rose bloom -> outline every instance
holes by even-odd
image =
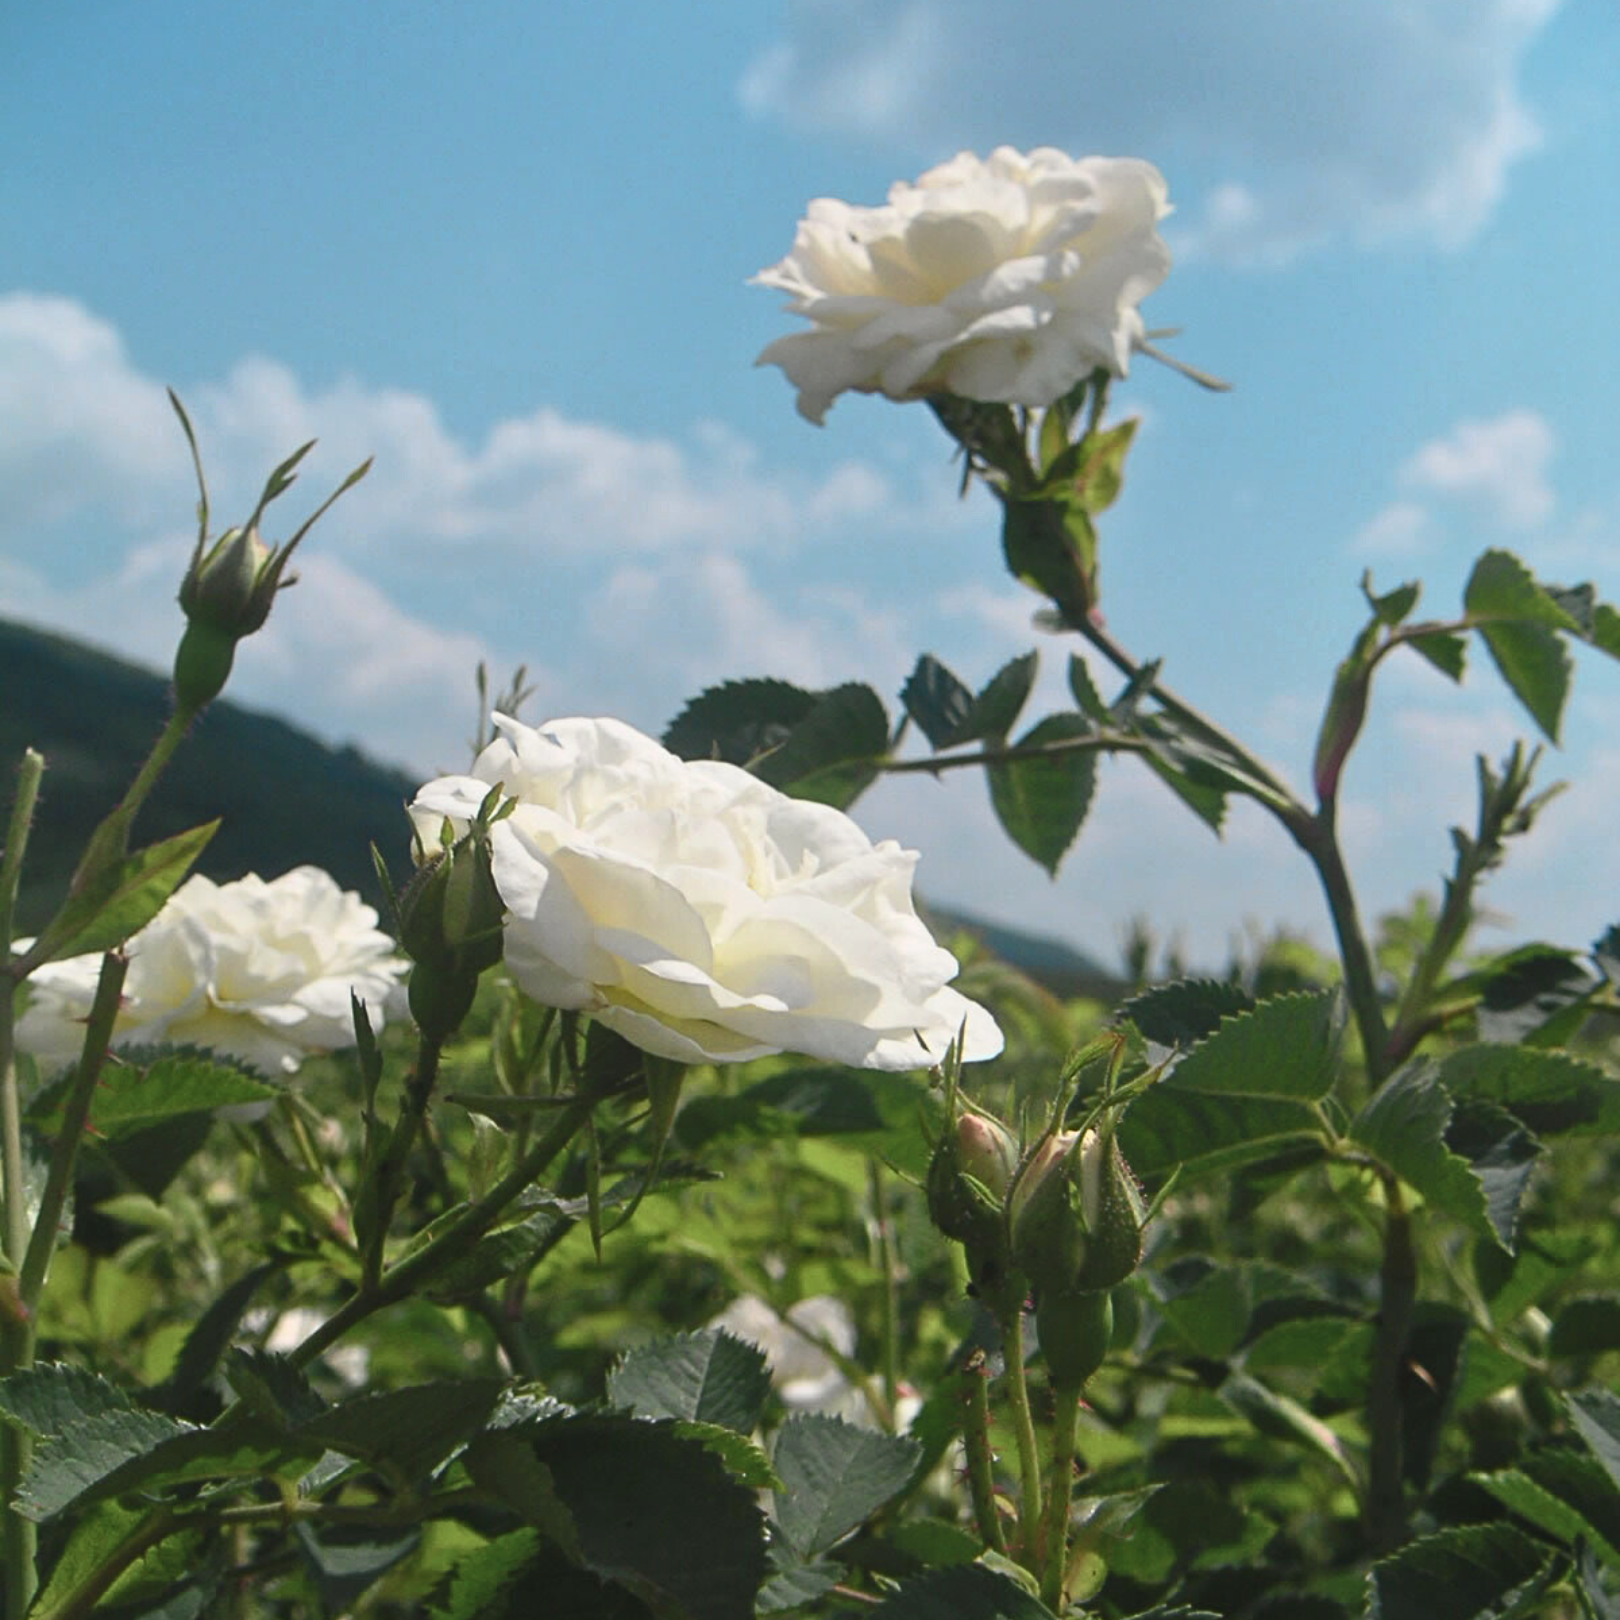
[[[944,391],[975,400],[1039,407],[1050,405],[1098,366],[1122,377],[1145,330],[1137,306],[1167,275],[1171,257],[1155,226],[1169,211],[1166,185],[1157,168],[1137,158],[1074,158],[1044,146],[1026,154],[1001,146],[985,161],[967,151],[927,172],[914,184],[897,183],[880,207],[857,207],[832,198],[812,201],[788,256],[753,279],[790,294],[788,309],[811,320],[815,329],[777,339],[756,362],[779,364],[798,390],[798,410],[819,424],[837,395],[848,389],[906,400]]]
[[[504,945],[506,969],[521,989],[542,1004],[585,1012],[648,1052],[686,1062],[737,1062],[785,1050],[872,1069],[908,1069],[936,1064],[965,1021],[965,1057],[979,1060],[999,1052],[1002,1037],[989,1013],[948,987],[959,966],[931,937],[915,912],[909,887],[917,856],[890,840],[875,845],[850,818],[831,807],[790,798],[738,767],[715,761],[684,762],[627,724],[611,719],[561,719],[536,729],[496,715],[500,735],[476,760],[472,775],[443,777],[422,787],[411,809],[425,849],[435,849],[443,818],[464,828],[494,783],[518,803],[490,832],[495,883],[508,909]]]
[[[377,913],[319,868],[304,865],[268,882],[252,874],[220,885],[198,874],[189,878],[126,947],[130,961],[112,1043],[118,1047],[176,1044],[203,1047],[267,1074],[295,1071],[307,1055],[353,1045],[350,990],[366,1004],[374,1026],[380,1026],[406,965],[377,926]],[[31,1001],[17,1028],[18,1045],[52,1068],[77,1059],[101,967],[100,952],[45,964],[27,980]]]

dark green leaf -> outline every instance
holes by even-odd
[[[772,1614],[801,1608],[828,1592],[843,1577],[842,1565],[819,1557],[801,1562],[791,1548],[776,1543],[771,1550],[771,1573],[758,1593],[757,1610],[758,1614]]]
[[[217,819],[128,855],[95,877],[77,894],[71,894],[45,932],[52,945],[49,960],[116,948],[152,920],[189,871],[220,825]]]
[[[792,730],[816,707],[818,695],[777,679],[732,681],[705,690],[700,696],[689,701],[663,734],[663,745],[684,760],[715,759],[742,766],[783,744]]]
[[[357,1397],[333,1407],[302,1425],[297,1434],[302,1438],[392,1472],[408,1482],[420,1479],[483,1424],[494,1408],[503,1386],[489,1377],[442,1381]]]
[[[816,1414],[796,1414],[779,1430],[772,1463],[786,1488],[774,1496],[776,1521],[787,1541],[805,1557],[829,1549],[909,1483],[919,1448],[910,1440],[850,1425],[837,1418]]]
[[[1548,1343],[1548,1355],[1558,1358],[1588,1357],[1620,1349],[1620,1297],[1612,1295],[1583,1295],[1561,1302],[1554,1319]]]
[[[1497,1103],[1537,1135],[1611,1135],[1620,1130],[1620,1083],[1595,1066],[1565,1053],[1522,1046],[1476,1044],[1454,1051],[1441,1060],[1439,1073],[1448,1091],[1455,1096]]]
[[[961,741],[961,729],[974,703],[972,691],[937,659],[925,653],[921,656],[901,691],[901,703],[936,750],[951,747]]]
[[[318,1539],[307,1525],[298,1524],[293,1534],[315,1581],[325,1612],[332,1614],[348,1611],[375,1581],[417,1549],[422,1540],[420,1531],[386,1541],[369,1541],[351,1544]]]
[[[261,1284],[282,1268],[281,1260],[271,1260],[249,1270],[227,1287],[206,1310],[188,1335],[170,1377],[150,1395],[151,1404],[175,1415],[204,1420],[213,1413],[192,1410],[197,1398],[236,1333],[243,1313]]]
[[[1313,1102],[1326,1096],[1336,1080],[1345,1019],[1344,999],[1336,990],[1281,995],[1226,1017],[1215,1031],[1178,1061],[1160,1083],[1160,1087],[1233,1096],[1285,1098]]]
[[[306,1375],[288,1356],[261,1349],[233,1348],[224,1357],[223,1372],[229,1386],[251,1411],[280,1430],[289,1431],[323,1414],[330,1404],[312,1389]]]
[[[1053,1620],[1049,1610],[1013,1580],[981,1565],[975,1564],[931,1571],[905,1584],[872,1612],[875,1620]]]
[[[772,1468],[765,1454],[752,1439],[732,1428],[709,1422],[676,1420],[673,1431],[679,1438],[694,1441],[719,1458],[737,1481],[753,1490],[780,1489],[782,1483]]]
[[[657,1340],[630,1351],[608,1377],[608,1398],[612,1404],[632,1410],[641,1417],[689,1419],[716,1424],[747,1434],[756,1426],[770,1389],[770,1376],[764,1355],[756,1347],[721,1330],[713,1329]]]
[[[1454,1106],[1437,1067],[1431,1059],[1418,1058],[1405,1065],[1371,1098],[1349,1129],[1349,1136],[1418,1191],[1428,1204],[1453,1216],[1475,1231],[1502,1241],[1489,1218],[1483,1184],[1466,1160],[1445,1146]]]
[[[1574,1426],[1616,1487],[1620,1489],[1620,1397],[1610,1390],[1592,1389],[1567,1396],[1566,1400]]]
[[[1542,1031],[1565,1024],[1572,1009],[1577,1025],[1584,1017],[1583,1006],[1598,986],[1573,953],[1534,943],[1508,952],[1467,976],[1457,987],[1477,990],[1480,996],[1476,1017],[1481,1040],[1515,1045]]]
[[[1081,623],[1093,604],[1097,551],[1096,531],[1087,511],[1077,501],[1039,497],[1003,499],[1002,550],[1009,572],[1017,579],[1048,597],[1069,623]]]
[[[135,1411],[136,1398],[102,1377],[70,1364],[47,1363],[14,1373],[0,1382],[0,1413],[39,1438],[54,1436],[81,1422],[107,1413]]]
[[[845,809],[875,777],[878,762],[888,755],[890,723],[882,701],[871,687],[851,682],[819,695],[812,710],[791,730],[780,746],[756,759],[750,766],[763,780],[793,795]]]
[[[1484,625],[1479,630],[1503,678],[1540,729],[1555,744],[1559,742],[1561,716],[1570,685],[1572,662],[1560,636],[1538,624],[1505,623]]]
[[[1080,711],[1094,721],[1104,724],[1109,718],[1109,710],[1098,692],[1085,662],[1077,655],[1071,654],[1068,666],[1068,684]]]
[[[1549,1567],[1548,1551],[1506,1522],[1449,1528],[1420,1539],[1374,1565],[1369,1574],[1368,1620],[1501,1620],[1533,1611],[1529,1606],[1538,1602]]]
[[[992,804],[1004,830],[1017,846],[1054,876],[1060,860],[1073,842],[1087,814],[1095,787],[1096,763],[1094,751],[1080,750],[1038,758],[1031,758],[990,765],[986,770]],[[1075,712],[1046,716],[1018,741],[1019,748],[1039,748],[1082,738],[1090,734],[1090,723]]]
[[[1032,652],[1011,660],[1002,667],[976,696],[958,731],[955,742],[1004,739],[1016,721],[1033,687],[1038,667],[1038,655]]]
[[[1620,923],[1612,926],[1593,944],[1593,956],[1606,981],[1612,985],[1620,981]]]
[[[41,1521],[76,1503],[82,1505],[136,1489],[151,1490],[178,1483],[219,1479],[298,1478],[319,1455],[321,1447],[287,1441],[251,1419],[220,1429],[193,1429],[159,1413],[141,1410],[106,1413],[72,1426],[41,1444],[18,1495],[18,1512]]]
[[[668,1423],[621,1417],[570,1416],[481,1436],[468,1448],[468,1465],[482,1484],[492,1448],[520,1447],[543,1472],[556,1505],[567,1513],[577,1562],[597,1576],[629,1589],[659,1614],[679,1614],[695,1620],[751,1620],[756,1593],[766,1573],[763,1523],[750,1491],[730,1478],[723,1464],[700,1444],[680,1438]],[[553,1535],[552,1524],[539,1519],[540,1528]]]
[[[1610,1567],[1620,1568],[1620,1493],[1593,1456],[1559,1448],[1541,1448],[1526,1459],[1522,1467],[1473,1477],[1514,1513],[1569,1545],[1582,1539],[1594,1545]]]
[[[1223,1401],[1250,1422],[1259,1433],[1302,1447],[1330,1461],[1353,1486],[1359,1483],[1357,1471],[1344,1443],[1331,1428],[1293,1398],[1272,1389],[1247,1373],[1233,1373],[1220,1386],[1219,1394]]]
[[[1444,1136],[1447,1147],[1468,1161],[1483,1188],[1487,1217],[1501,1246],[1511,1251],[1515,1246],[1520,1203],[1541,1152],[1541,1144],[1507,1110],[1485,1101],[1464,1097],[1456,1100],[1453,1116]]]
[[[1213,1034],[1225,1018],[1252,1010],[1254,1001],[1240,986],[1230,981],[1186,979],[1150,988],[1120,1005],[1118,1015],[1131,1021],[1150,1044],[1166,1050],[1191,1046]]]

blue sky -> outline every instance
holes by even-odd
[[[1010,143],[1150,157],[1169,178],[1176,268],[1145,308],[1151,324],[1182,326],[1177,352],[1235,383],[1217,398],[1141,361],[1116,402],[1145,416],[1126,494],[1104,528],[1104,605],[1116,635],[1300,781],[1331,669],[1358,625],[1357,575],[1425,579],[1431,608],[1449,610],[1479,549],[1505,544],[1545,575],[1620,596],[1615,265],[1620,262],[1620,18],[1608,0],[1159,1],[1152,6],[1045,0],[713,0],[694,10],[610,0],[595,6],[170,2],[160,12],[122,4],[13,8],[0,25],[0,488],[0,609],[161,666],[172,649],[190,509],[187,459],[160,392],[173,383],[193,409],[223,521],[247,507],[267,466],[308,436],[322,441],[283,509],[292,520],[367,453],[377,470],[315,533],[296,589],[241,656],[231,695],[424,771],[461,764],[476,660],[531,666],[538,713],[615,712],[655,732],[703,684],[768,673],[815,685],[862,677],[892,698],[916,654],[932,650],[976,684],[1007,657],[1040,645],[1054,703],[1067,647],[1030,630],[1033,600],[1000,573],[994,514],[982,496],[958,503],[947,445],[924,408],[846,397],[818,430],[796,416],[786,380],[751,361],[790,322],[748,277],[783,254],[811,196],[866,203],[959,149]],[[938,898],[1069,938],[1107,958],[1135,912],[1212,965],[1249,920],[1326,934],[1308,872],[1268,822],[1236,814],[1221,847],[1127,760],[1106,768],[1096,811],[1055,885],[998,837],[978,778],[886,782],[860,808],[864,823],[923,850],[920,887]],[[1526,728],[1480,659],[1460,693],[1419,667],[1391,667],[1347,787],[1344,827],[1368,914],[1438,881],[1450,822],[1471,817],[1472,759]],[[1583,659],[1554,774],[1576,783],[1487,896],[1520,930],[1581,946],[1620,916],[1620,671]]]

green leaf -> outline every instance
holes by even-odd
[[[1546,588],[1539,584],[1521,561],[1509,552],[1493,549],[1481,554],[1464,590],[1464,606],[1470,616],[1495,621],[1538,625],[1556,630],[1579,631],[1579,623]]]
[[[1080,711],[1094,721],[1105,724],[1110,718],[1110,711],[1097,690],[1085,661],[1076,654],[1071,654],[1068,665],[1068,685]]]
[[[1450,1053],[1440,1061],[1439,1072],[1447,1090],[1457,1097],[1496,1103],[1537,1135],[1612,1135],[1620,1131],[1620,1083],[1595,1066],[1565,1053],[1523,1046],[1475,1044]]]
[[[972,691],[937,659],[925,653],[919,659],[901,691],[902,705],[936,750],[952,747],[961,740],[960,732],[974,702]]]
[[[792,730],[814,710],[819,695],[779,680],[758,679],[728,682],[705,690],[700,696],[689,701],[664,732],[663,745],[684,760],[716,759],[741,766],[784,744]]]
[[[1455,1109],[1445,1136],[1446,1147],[1466,1159],[1483,1189],[1487,1217],[1499,1244],[1510,1252],[1515,1246],[1521,1200],[1541,1154],[1541,1145],[1510,1112],[1493,1104],[1469,1098],[1455,1099]]]
[[[251,1419],[220,1429],[192,1428],[155,1411],[110,1411],[73,1425],[42,1443],[18,1493],[17,1510],[25,1517],[43,1521],[73,1504],[86,1504],[137,1489],[152,1491],[177,1483],[217,1479],[297,1478],[319,1455],[321,1447],[287,1441]]]
[[[774,1495],[775,1519],[785,1539],[804,1557],[827,1550],[857,1527],[910,1481],[919,1448],[911,1440],[856,1427],[834,1417],[817,1414],[796,1414],[779,1430],[772,1463],[786,1488]]]
[[[1466,1160],[1445,1146],[1454,1105],[1434,1061],[1420,1057],[1406,1064],[1371,1098],[1350,1127],[1348,1136],[1419,1192],[1428,1205],[1448,1213],[1478,1233],[1502,1240],[1490,1219],[1483,1185]]]
[[[1480,633],[1502,677],[1542,732],[1555,744],[1559,742],[1562,710],[1570,687],[1572,661],[1557,634],[1537,624],[1508,623],[1480,626]]]
[[[1160,1299],[1159,1304],[1165,1317],[1197,1355],[1218,1361],[1231,1355],[1244,1340],[1250,1323],[1251,1301],[1243,1270],[1237,1266],[1219,1265],[1211,1268],[1192,1286]]]
[[[176,1415],[205,1418],[212,1413],[189,1411],[237,1331],[241,1317],[259,1287],[285,1263],[276,1258],[250,1269],[225,1289],[207,1309],[188,1334],[172,1374],[150,1397],[152,1404]]]
[[[1460,682],[1466,670],[1467,642],[1463,635],[1447,632],[1437,632],[1413,637],[1405,643],[1435,668],[1454,682]]]
[[[73,1365],[47,1363],[14,1373],[0,1382],[0,1412],[15,1424],[42,1438],[58,1435],[75,1424],[110,1413],[135,1411],[136,1398],[104,1378]]]
[[[845,1574],[842,1566],[831,1560],[821,1558],[799,1561],[791,1548],[776,1543],[771,1550],[771,1574],[760,1589],[757,1600],[757,1613],[773,1614],[802,1608],[832,1589]]]
[[[539,1551],[539,1538],[536,1531],[527,1527],[496,1538],[457,1559],[443,1602],[435,1605],[431,1611],[432,1620],[484,1620],[505,1610],[496,1607]]]
[[[1032,690],[1038,669],[1038,655],[1032,652],[1011,660],[1000,668],[974,699],[953,740],[958,744],[970,741],[1004,739],[1010,731]]]
[[[764,1355],[756,1347],[717,1328],[658,1340],[630,1351],[607,1376],[608,1401],[644,1417],[688,1419],[720,1425],[747,1435],[756,1425],[770,1390],[770,1375]]]
[[[1593,1545],[1611,1567],[1620,1568],[1620,1493],[1594,1458],[1581,1453],[1548,1448],[1532,1454],[1521,1468],[1470,1476],[1512,1511],[1567,1545],[1583,1540]]]
[[[1050,1612],[1035,1597],[1006,1576],[977,1564],[930,1571],[891,1594],[873,1613],[874,1620],[1053,1620]]]
[[[1507,1522],[1453,1527],[1422,1538],[1375,1564],[1369,1573],[1367,1620],[1499,1620],[1534,1612],[1551,1572],[1549,1553]]]
[[[223,1358],[223,1372],[229,1386],[254,1414],[286,1433],[328,1411],[329,1403],[312,1389],[304,1372],[288,1356],[266,1350],[234,1347]]]
[[[782,1485],[764,1452],[747,1435],[717,1423],[680,1419],[675,1422],[673,1432],[680,1438],[694,1441],[718,1457],[738,1482],[756,1491],[781,1489]]]
[[[1337,1076],[1345,1019],[1344,1001],[1336,990],[1279,995],[1223,1019],[1216,1031],[1177,1061],[1157,1087],[1230,1096],[1277,1097],[1300,1101],[1318,1101],[1329,1093]]]
[[[1463,990],[1479,993],[1476,1017],[1481,1041],[1515,1045],[1528,1041],[1539,1046],[1562,1044],[1585,1020],[1584,1006],[1599,986],[1572,952],[1540,944],[1529,944],[1500,955],[1448,987],[1448,991]]]
[[[1184,979],[1151,988],[1122,1003],[1117,1015],[1130,1020],[1150,1044],[1168,1050],[1192,1045],[1211,1036],[1226,1018],[1253,1010],[1254,1001],[1239,985],[1226,980]]]
[[[294,1526],[294,1537],[313,1578],[326,1614],[346,1613],[379,1578],[421,1546],[422,1536],[419,1530],[388,1541],[351,1543],[320,1541],[305,1523]]]
[[[845,809],[877,775],[877,762],[886,757],[889,749],[889,720],[881,699],[871,687],[851,682],[819,695],[813,708],[790,732],[777,748],[756,758],[750,767],[763,780],[795,796]]]
[[[1548,1340],[1548,1355],[1555,1358],[1588,1357],[1620,1349],[1620,1297],[1613,1295],[1582,1295],[1562,1302],[1558,1308]]]
[[[1089,515],[1077,501],[1036,496],[1029,498],[1003,497],[1002,546],[1007,569],[1016,579],[1047,596],[1069,623],[1081,623],[1093,604],[1098,539]]]
[[[1594,1389],[1565,1396],[1573,1425],[1616,1487],[1620,1489],[1620,1396],[1603,1389]]]
[[[47,961],[116,948],[152,920],[187,874],[221,824],[217,819],[126,856],[92,878],[77,894],[71,894],[44,933],[52,947]]]
[[[281,1087],[245,1074],[242,1070],[190,1052],[179,1052],[142,1067],[137,1053],[123,1054],[124,1060],[105,1065],[91,1104],[90,1127],[102,1138],[115,1142],[134,1133],[168,1123],[186,1115],[210,1114],[218,1108],[271,1102],[281,1095]],[[41,1111],[35,1123],[48,1136],[61,1130],[65,1087],[53,1087],[38,1100]]]
[[[102,1501],[78,1519],[43,1591],[29,1610],[30,1620],[54,1620],[80,1598],[80,1587],[120,1559],[120,1552],[146,1535],[150,1510],[144,1505]],[[199,1538],[194,1533],[168,1537],[125,1568],[103,1595],[98,1607],[105,1613],[140,1601],[142,1617],[151,1612],[144,1605],[167,1588],[195,1561]]]
[[[1363,594],[1377,621],[1392,628],[1403,623],[1415,606],[1421,595],[1421,585],[1417,582],[1407,582],[1387,593],[1377,594],[1372,589],[1370,570],[1364,573],[1360,582]]]
[[[655,1613],[689,1616],[691,1620],[752,1620],[755,1595],[766,1573],[763,1521],[750,1491],[730,1477],[721,1461],[698,1443],[680,1438],[670,1423],[615,1416],[568,1416],[478,1436],[467,1450],[468,1465],[479,1484],[499,1485],[488,1473],[492,1453],[520,1448],[543,1473],[556,1505],[565,1512],[572,1532],[572,1556],[583,1568],[638,1595]],[[517,1501],[513,1505],[551,1535],[554,1528]]]
[[[1125,460],[1140,423],[1140,418],[1129,418],[1111,428],[1087,434],[1075,447],[1082,452],[1082,463],[1076,485],[1076,494],[1087,511],[1093,514],[1103,511],[1115,502],[1123,486]]]
[[[1127,1160],[1138,1175],[1152,1180],[1180,1168],[1184,1181],[1227,1172],[1296,1151],[1295,1170],[1320,1159],[1328,1143],[1322,1122],[1311,1105],[1284,1098],[1246,1098],[1227,1094],[1180,1091],[1161,1082],[1136,1099],[1121,1124],[1119,1135]]]
[[[1332,1463],[1354,1488],[1360,1485],[1357,1469],[1344,1444],[1330,1427],[1293,1398],[1272,1389],[1248,1373],[1232,1373],[1222,1384],[1218,1392],[1224,1402],[1251,1423],[1259,1433],[1303,1447]]]
[[[1077,835],[1087,813],[1095,789],[1096,763],[1094,751],[1077,750],[1069,753],[988,765],[986,771],[992,804],[1004,830],[1020,849],[1053,875]],[[1037,748],[1090,735],[1090,723],[1076,712],[1046,716],[1018,741],[1019,748]]]
[[[383,1469],[409,1482],[420,1479],[486,1422],[502,1391],[502,1383],[489,1377],[442,1381],[357,1397],[333,1407],[300,1426],[298,1437]]]

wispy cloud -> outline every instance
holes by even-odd
[[[791,0],[782,36],[756,58],[738,85],[744,107],[806,131],[850,133],[933,161],[962,145],[981,149],[1005,140],[1147,154],[1166,166],[1186,208],[1185,172],[1204,190],[1177,223],[1180,248],[1240,260],[1278,260],[1339,238],[1364,243],[1413,236],[1450,247],[1467,240],[1490,218],[1513,164],[1539,144],[1537,123],[1517,88],[1521,57],[1559,9],[1560,0],[1369,0],[1353,6],[1278,5],[1272,0],[1161,0],[1153,5],[1074,5],[1071,0],[1007,0],[990,16],[967,0]]]

